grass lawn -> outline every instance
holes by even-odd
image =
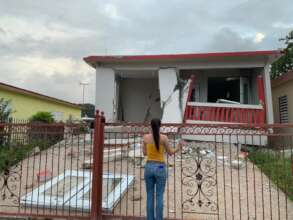
[[[275,151],[276,152],[265,150],[257,150],[249,154],[249,159],[261,169],[263,173],[267,175],[275,185],[279,187],[283,192],[287,194],[288,198],[292,201],[293,201],[293,179],[291,167],[291,161],[290,157],[288,158],[284,158],[282,154]]]

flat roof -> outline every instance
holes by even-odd
[[[65,105],[80,109],[81,107],[77,104],[73,103],[63,100],[52,97],[35,92],[21,88],[17,87],[7,84],[0,82],[0,88],[2,88],[8,91],[11,91],[19,93],[28,95],[42,99],[46,99],[46,100],[59,103]]]
[[[185,60],[207,59],[205,60],[219,58],[243,57],[277,57],[281,56],[282,52],[281,50],[264,50],[262,51],[251,51],[229,52],[220,52],[204,53],[174,54],[169,54],[147,55],[124,55],[118,56],[110,55],[104,56],[100,55],[96,56],[95,55],[89,56],[83,58],[86,63],[95,68],[97,63],[113,63],[145,61],[160,61]]]

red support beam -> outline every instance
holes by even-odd
[[[262,111],[259,115],[260,118],[259,119],[260,123],[265,123],[265,113],[266,111],[265,98],[264,81],[262,75],[258,75],[257,78],[257,82],[258,96],[260,105],[264,106]]]

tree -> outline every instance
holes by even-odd
[[[284,50],[284,55],[272,64],[271,69],[271,78],[273,79],[278,77],[285,73],[286,73],[291,70],[293,70],[293,29],[292,31],[288,33],[288,35],[283,38],[279,39],[279,40],[284,42],[286,46],[286,47]]]
[[[7,121],[13,112],[11,108],[10,109],[11,100],[5,100],[4,98],[0,98],[0,121]]]
[[[5,100],[4,98],[0,98],[0,123],[2,122],[6,122],[8,121],[10,117],[13,112],[11,108],[10,107],[11,100]],[[5,134],[5,127],[2,123],[2,125],[0,125],[0,146],[7,144],[8,141],[9,143],[10,135]]]

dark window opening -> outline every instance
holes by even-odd
[[[279,109],[280,119],[280,123],[287,123],[289,122],[288,117],[288,102],[287,95],[279,97]]]
[[[238,77],[217,77],[213,78],[209,78],[208,81],[208,102],[216,102],[220,99],[223,99],[232,101],[236,102],[240,102],[240,78]]]

